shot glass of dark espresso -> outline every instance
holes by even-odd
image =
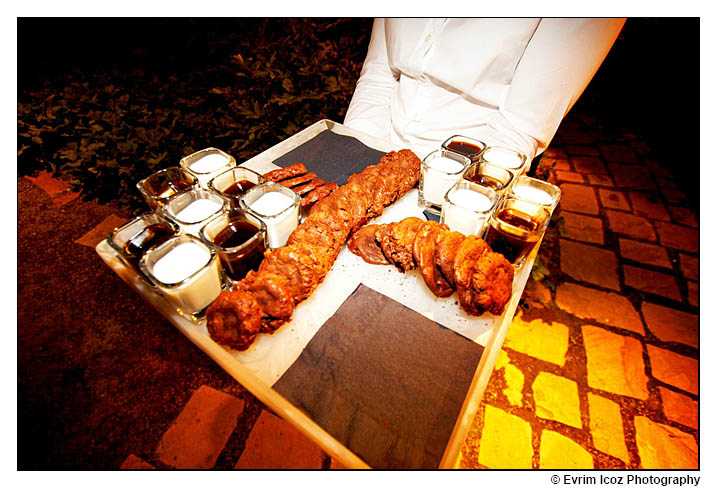
[[[442,148],[447,151],[451,151],[467,157],[472,161],[477,161],[482,151],[486,148],[486,144],[484,142],[464,136],[459,135],[455,135],[446,140],[442,145]]]
[[[463,179],[467,180],[492,189],[501,197],[509,188],[514,177],[513,173],[504,168],[484,162],[478,161],[474,163],[464,172]]]
[[[263,258],[265,250],[266,228],[265,224],[239,208],[232,208],[225,211],[208,222],[200,231],[200,239],[215,250],[219,257],[226,276],[233,281],[238,281],[245,277],[250,270],[257,270]]]
[[[550,212],[544,207],[535,203],[513,198],[504,198],[497,206],[488,220],[488,225],[485,232],[484,239],[493,251],[500,253],[517,268],[521,266],[543,234],[547,222],[550,217]]]
[[[131,265],[137,268],[143,255],[151,249],[165,242],[178,232],[178,226],[156,213],[146,213],[113,230],[108,239],[109,244]]]
[[[231,203],[231,207],[239,207],[241,196],[255,186],[265,182],[265,178],[259,173],[245,167],[238,166],[225,171],[209,181],[208,185],[209,189],[227,198]]]
[[[198,179],[180,167],[170,167],[158,171],[147,177],[136,184],[138,189],[145,199],[151,209],[154,210],[165,206],[171,197],[179,193],[198,187]]]

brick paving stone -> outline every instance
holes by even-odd
[[[547,323],[540,318],[527,322],[522,319],[520,311],[514,318],[509,328],[504,342],[504,346],[528,355],[560,366],[564,365],[569,342],[569,330],[567,326],[558,322]]]
[[[670,217],[667,211],[661,202],[652,194],[637,192],[629,192],[629,197],[633,206],[635,214],[655,220],[670,220]]]
[[[609,228],[616,233],[639,239],[654,241],[656,240],[656,234],[650,222],[643,218],[629,213],[607,210],[605,212],[609,222]]]
[[[154,469],[156,468],[139,457],[135,456],[134,454],[130,454],[125,460],[120,467],[121,470],[147,470]]]
[[[489,468],[498,469],[528,469],[532,468],[533,449],[531,439],[531,424],[522,419],[490,405],[485,405],[484,425],[481,437],[479,456],[479,463]]]
[[[636,441],[642,469],[698,469],[698,447],[694,437],[676,428],[655,422],[644,416],[637,416],[634,420],[636,431]]]
[[[635,332],[644,335],[644,328],[639,315],[629,300],[619,294],[600,291],[574,284],[566,283],[558,287],[556,293],[556,305],[567,312],[582,319],[592,319],[604,324]]]
[[[677,310],[652,303],[644,302],[641,308],[648,329],[659,339],[666,342],[677,342],[698,348],[699,330],[699,323],[697,315]]]
[[[587,176],[589,184],[607,186],[613,187],[614,183],[610,176],[606,175],[597,175],[589,174]]]
[[[634,189],[651,190],[655,189],[655,185],[652,179],[650,172],[642,166],[638,165],[613,164],[609,162],[608,169],[610,174],[613,178],[617,187],[621,187]]]
[[[686,282],[688,291],[688,300],[689,304],[693,306],[698,307],[699,303],[699,290],[698,283],[690,280]]]
[[[600,218],[592,217],[567,211],[560,211],[560,216],[563,217],[563,227],[561,230],[562,236],[585,242],[594,243],[601,245],[604,244],[604,236],[603,223]]]
[[[623,265],[624,277],[624,283],[628,286],[649,293],[658,295],[675,300],[681,300],[681,295],[675,277],[668,274],[629,265]]]
[[[667,252],[664,247],[623,238],[619,238],[619,243],[620,255],[625,258],[647,264],[652,265],[670,268],[672,266]]]
[[[631,211],[631,208],[627,200],[622,192],[610,189],[598,189],[600,201],[603,207],[627,211]]]
[[[575,171],[582,174],[608,176],[608,173],[604,164],[599,158],[588,156],[590,157],[573,157],[572,161]]]
[[[579,429],[582,427],[577,384],[573,380],[546,372],[539,372],[532,385],[532,389],[535,405],[535,411],[537,416],[544,419],[553,420]]]
[[[74,200],[82,194],[79,192],[70,192],[72,193],[67,193],[60,196],[56,198],[52,201],[54,205],[60,207]]]
[[[680,267],[683,274],[686,278],[694,280],[698,280],[699,266],[699,261],[697,257],[680,253],[679,258]]]
[[[56,196],[69,189],[69,184],[61,179],[52,177],[52,172],[42,170],[36,177],[26,176],[25,178],[35,184],[51,197]]]
[[[670,179],[674,178],[670,171],[663,165],[652,160],[645,160],[644,164],[651,172],[655,177]]]
[[[660,190],[666,199],[671,203],[679,203],[686,200],[686,196],[684,192],[679,189],[677,185],[673,179],[663,178],[657,178],[657,180]]]
[[[520,407],[523,402],[523,396],[522,392],[524,384],[524,377],[523,373],[518,367],[511,363],[510,359],[504,349],[501,349],[495,367],[495,371],[502,371],[506,386],[502,391],[511,405]]]
[[[322,467],[324,455],[320,448],[290,424],[270,412],[263,410],[254,425],[246,442],[244,450],[234,468],[239,469],[260,470],[264,469],[277,470],[318,469]]]
[[[620,459],[628,464],[630,460],[625,441],[625,436],[621,414],[619,405],[613,401],[598,395],[588,392],[589,416],[589,425],[592,438],[596,449]]]
[[[662,407],[667,419],[681,424],[694,429],[698,429],[699,413],[698,402],[683,394],[678,393],[661,386],[659,388],[662,401]]]
[[[562,182],[567,182],[584,183],[584,177],[580,173],[572,172],[573,171],[554,170],[554,174],[557,181]]]
[[[111,214],[105,218],[97,225],[76,241],[75,243],[93,248],[100,242],[106,238],[115,228],[124,224],[128,221],[128,219],[120,217],[114,214]]]
[[[584,185],[565,183],[560,185],[561,191],[561,196],[560,205],[562,210],[576,211],[587,214],[598,214],[598,204],[593,189]]]
[[[645,156],[649,154],[651,150],[650,146],[644,141],[640,140],[636,141],[631,141],[629,144],[634,153],[641,156]]]
[[[657,222],[656,227],[659,237],[660,243],[666,246],[684,251],[693,252],[698,252],[699,241],[698,230],[696,229],[664,222]]]
[[[563,158],[567,158],[568,156],[564,149],[559,147],[554,146],[546,149],[543,154],[545,157],[556,158],[558,159]]]
[[[565,159],[558,159],[553,161],[555,161],[555,162],[553,166],[553,170],[558,171],[572,171],[572,169],[569,160]]]
[[[582,326],[582,333],[586,354],[587,380],[590,387],[617,394],[644,400],[648,398],[648,391],[647,386],[648,378],[645,373],[645,365],[643,359],[643,350],[641,342],[633,338],[612,333],[602,328],[593,326]]]
[[[611,251],[567,240],[561,238],[560,242],[561,258],[561,270],[575,279],[615,290],[620,290],[620,286],[617,273],[617,260],[615,254]]]
[[[647,160],[643,162],[644,166],[650,170],[650,172],[658,178],[668,178],[672,180],[673,176],[669,170],[663,165],[652,160]]]
[[[603,144],[598,146],[600,151],[606,160],[606,161],[613,162],[638,163],[638,159],[636,155],[629,146],[610,144]]]
[[[594,468],[593,458],[590,453],[577,443],[565,436],[550,430],[543,430],[541,435],[540,444],[540,455],[539,469],[567,470],[585,470]]]
[[[698,360],[676,353],[666,349],[656,347],[652,345],[647,345],[647,349],[650,361],[652,373],[653,377],[663,382],[693,394],[698,394]]]
[[[674,206],[669,206],[669,211],[674,221],[680,224],[691,227],[698,228],[698,221],[694,213],[690,210],[686,208]]]
[[[205,385],[195,391],[172,426],[164,433],[157,447],[158,458],[167,466],[180,469],[204,469],[213,468],[219,455],[236,426],[238,419],[244,408],[244,401]]]
[[[565,145],[565,149],[570,156],[600,156],[598,149],[593,146],[573,144],[569,144]],[[590,141],[587,138],[586,141]]]

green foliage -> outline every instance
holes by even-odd
[[[122,71],[116,69],[97,73],[68,73],[47,82],[42,88],[18,93],[18,173],[23,176],[44,169],[58,172],[88,199],[98,198],[100,202],[113,201],[137,211],[146,209],[135,187],[136,182],[158,169],[176,165],[183,156],[208,146],[220,147],[241,162],[259,153],[323,118],[342,121],[365,57],[371,25],[368,19],[253,19],[238,21],[237,29],[224,37],[202,38],[207,44],[195,49],[203,60],[192,60],[168,73],[138,68]]]

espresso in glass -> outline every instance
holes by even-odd
[[[162,223],[158,223],[149,225],[133,236],[124,244],[124,249],[128,256],[133,257],[138,264],[143,254],[150,249],[166,241],[174,235],[174,231],[169,225]]]
[[[177,194],[181,193],[197,186],[197,179],[186,171],[178,167],[171,167],[159,171],[140,181],[137,186],[151,209],[155,210],[159,207],[166,205],[170,198]]]
[[[463,176],[464,179],[478,184],[484,186],[489,187],[501,195],[508,189],[513,179],[513,175],[509,170],[483,162],[474,162],[466,171]]]
[[[200,232],[200,238],[216,250],[226,276],[234,281],[238,281],[245,277],[250,270],[257,270],[263,258],[266,247],[265,243],[266,227],[262,222],[255,219],[242,210],[235,208],[224,212],[206,224]]]
[[[442,148],[445,150],[454,152],[466,157],[475,162],[479,157],[481,152],[485,149],[486,145],[484,142],[464,136],[455,135],[448,139],[442,144]]]
[[[131,265],[136,267],[144,254],[168,240],[178,232],[178,226],[156,213],[146,213],[115,229],[108,238],[109,244]]]
[[[510,198],[502,200],[492,215],[489,219],[484,238],[493,251],[500,253],[515,266],[519,266],[542,236],[549,214],[546,209],[533,203]]]
[[[242,181],[237,181],[222,190],[222,194],[223,193],[227,195],[236,196],[240,195],[244,193],[248,190],[257,184],[248,180],[240,180]]]

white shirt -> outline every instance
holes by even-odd
[[[375,19],[367,56],[344,122],[347,126],[390,141],[398,147],[409,147],[421,157],[438,148],[444,140],[454,135],[473,137],[493,146],[509,147],[533,158],[548,146],[561,121],[579,97],[609,51],[626,19],[496,19],[463,19]]]

